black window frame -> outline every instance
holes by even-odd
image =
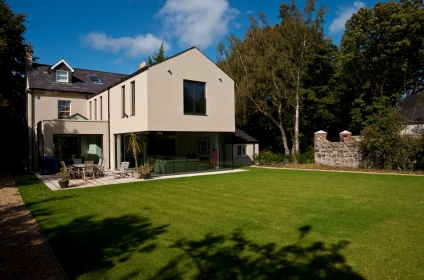
[[[205,115],[207,114],[206,105],[206,82],[195,81],[191,80],[183,80],[183,96],[184,100],[183,101],[184,105],[183,106],[184,114],[187,115]],[[196,85],[200,85],[203,86],[203,102],[198,103],[198,96],[197,89]],[[186,88],[190,89],[191,87],[191,96],[186,92]],[[191,100],[187,99],[191,97]]]

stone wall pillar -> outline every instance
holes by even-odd
[[[340,133],[339,132],[340,142],[342,142],[348,143],[352,142],[352,133],[348,131],[345,130]]]
[[[325,141],[327,136],[327,132],[321,130],[314,133],[314,142],[321,141]]]

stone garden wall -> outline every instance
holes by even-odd
[[[327,133],[323,131],[319,131],[314,134],[314,151],[315,163],[327,165],[331,166],[352,167],[358,168],[361,162],[362,158],[362,154],[358,143],[360,140],[361,136],[353,136],[349,131],[344,131],[340,133],[340,142],[331,142],[326,139]]]

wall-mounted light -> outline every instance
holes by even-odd
[[[171,72],[170,68],[167,68],[167,70],[172,76],[172,70]]]
[[[40,99],[40,96],[35,95],[35,98]]]
[[[220,76],[218,78],[222,83],[222,80]]]

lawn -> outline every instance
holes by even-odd
[[[15,178],[22,197],[38,223],[69,279],[321,279],[424,279],[424,177],[326,172],[246,168],[247,172],[181,178],[51,192],[33,175],[19,176]]]

